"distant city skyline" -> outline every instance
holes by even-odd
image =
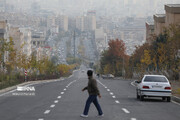
[[[102,16],[114,16],[112,15],[127,17],[125,16],[136,17],[143,17],[150,16],[155,13],[164,13],[164,4],[180,4],[180,0],[6,0],[6,3],[14,5],[15,8],[20,10],[23,11],[29,11],[33,2],[34,3],[35,2],[40,5],[41,9],[45,9],[50,10],[56,13],[67,14],[65,15],[72,16],[82,15],[85,13],[89,10],[96,10],[97,14],[97,15]]]

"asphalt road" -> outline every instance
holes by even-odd
[[[15,91],[0,97],[0,120],[86,120],[147,120],[180,120],[180,105],[176,104],[172,102],[169,103],[161,100],[162,99],[148,99],[144,101],[140,101],[136,99],[136,95],[135,88],[131,84],[132,81],[126,80],[101,80],[103,79],[98,80],[98,84],[102,97],[99,101],[101,106],[104,113],[104,117],[97,117],[97,112],[93,104],[91,106],[89,112],[89,118],[81,118],[80,115],[83,111],[86,100],[88,96],[87,92],[82,92],[81,89],[86,86],[88,81],[85,73],[80,70],[75,72],[72,76],[66,79],[47,83],[32,85],[35,89],[35,96],[28,96],[22,95],[24,96],[12,95],[19,92]]]

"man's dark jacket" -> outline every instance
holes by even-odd
[[[88,90],[89,95],[100,95],[99,89],[98,89],[96,80],[94,78],[90,77],[87,79],[89,79],[88,84],[89,85],[82,90]]]

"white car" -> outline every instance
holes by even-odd
[[[171,100],[171,86],[168,80],[165,76],[161,75],[144,75],[144,76],[141,81],[135,81],[136,84],[137,82],[137,90],[136,88],[137,95],[137,99],[140,99],[142,102],[144,99],[144,97],[162,97],[163,100],[167,100],[167,102],[170,102]]]

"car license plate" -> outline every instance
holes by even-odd
[[[152,88],[162,88],[162,86],[152,86]]]

